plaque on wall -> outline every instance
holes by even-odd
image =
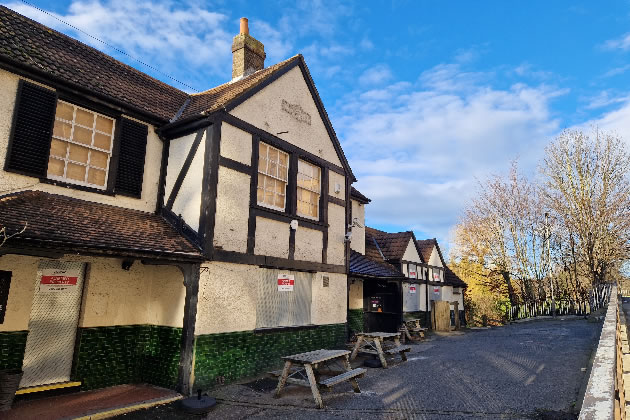
[[[8,271],[0,271],[0,324],[4,323],[4,321],[7,305],[9,293],[10,285],[12,274],[12,272]]]

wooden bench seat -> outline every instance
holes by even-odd
[[[389,354],[401,353],[410,351],[411,350],[411,346],[407,345],[401,345],[401,346],[390,348],[386,350],[384,350],[384,353]]]
[[[319,381],[319,384],[325,387],[331,387],[342,382],[347,381],[356,377],[361,377],[368,371],[363,368],[356,368],[351,370],[335,376]]]

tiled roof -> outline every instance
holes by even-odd
[[[19,14],[0,5],[0,60],[4,61],[55,77],[62,81],[125,104],[165,121],[172,120],[184,106],[179,119],[216,111],[232,100],[254,87],[278,71],[301,59],[299,55],[256,72],[236,82],[229,82],[204,92],[190,95],[185,92],[158,80],[99,51],[92,47]]]
[[[9,233],[18,231],[27,223],[25,232],[12,238],[9,243],[38,245],[44,247],[54,247],[58,249],[77,248],[88,251],[94,251],[124,256],[129,255],[151,256],[158,258],[177,258],[198,260],[202,259],[200,251],[181,235],[160,216],[150,213],[108,205],[81,200],[75,198],[38,191],[24,191],[0,196],[0,225],[6,226]]]
[[[421,256],[424,260],[427,264],[430,258],[434,247],[437,243],[435,239],[427,239],[425,240],[417,240],[416,242],[421,253]]]
[[[364,195],[354,187],[351,187],[351,198],[356,200],[364,204],[368,204],[372,200],[370,199]]]
[[[450,268],[446,267],[445,270],[445,284],[450,285],[457,287],[461,287],[466,288],[467,284],[456,275]]]
[[[91,47],[61,33],[51,29],[2,6],[0,10],[0,60],[46,73],[63,81],[124,103],[151,114],[163,120],[170,120],[183,105],[188,97],[187,93],[151,77]]]
[[[413,238],[413,233],[409,231],[396,233],[389,233],[368,227],[365,228],[366,242],[368,237],[374,238],[378,244],[381,251],[387,260],[401,260],[410,242]]]
[[[376,261],[353,250],[352,249],[350,259],[350,274],[353,275],[373,277],[402,278],[404,277],[402,273],[395,269],[395,267],[388,263]]]
[[[258,71],[242,79],[236,81],[223,84],[207,91],[191,95],[189,104],[186,107],[180,117],[181,119],[200,114],[201,112],[210,113],[220,109],[229,102],[257,85],[280,70],[301,59],[301,55],[297,55],[289,59]]]

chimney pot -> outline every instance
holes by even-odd
[[[240,19],[240,34],[249,34],[248,23],[248,19],[244,17],[243,17],[241,18]]]

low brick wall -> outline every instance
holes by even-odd
[[[195,364],[194,368],[195,378],[194,389],[201,389],[206,390],[222,384],[233,382],[242,378],[251,377],[271,369],[282,366],[282,356],[319,349],[340,349],[345,347],[347,329],[345,324],[336,324],[322,325],[314,328],[294,330],[290,329],[272,332],[259,332],[249,331],[203,335],[195,337]]]
[[[82,381],[82,390],[98,388],[128,383],[140,383],[144,382],[172,389],[176,387],[180,353],[182,328],[148,325],[133,325],[129,326],[120,326],[85,328],[80,328],[78,333],[72,380]]]
[[[0,369],[21,369],[22,366],[25,348],[28,331],[16,331],[14,332],[0,332]]]

